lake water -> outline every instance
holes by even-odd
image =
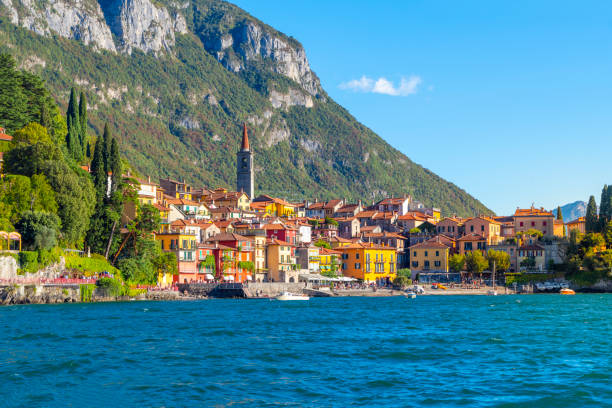
[[[0,406],[49,407],[116,407],[129,406],[176,407],[199,406],[369,406],[566,407],[609,406],[612,402],[612,295],[540,296],[426,296],[415,298],[319,298],[296,303],[261,300],[211,300],[205,301],[13,306],[0,308]]]

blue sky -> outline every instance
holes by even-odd
[[[498,214],[512,213],[517,206],[535,205],[550,208],[594,195],[598,199],[603,184],[612,183],[612,96],[612,2],[518,1],[409,1],[311,0],[307,2],[286,0],[234,0],[236,4],[264,22],[297,39],[304,45],[313,70],[318,74],[326,91],[359,120],[413,160],[466,190]]]

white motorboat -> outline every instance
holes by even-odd
[[[497,296],[498,294],[499,293],[495,290],[489,290],[487,293],[487,295],[492,296]]]
[[[283,292],[279,295],[275,297],[276,300],[284,301],[303,300],[309,300],[310,298],[309,296],[292,294],[293,293],[287,292]]]

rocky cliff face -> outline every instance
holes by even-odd
[[[209,52],[230,71],[237,72],[249,68],[249,64],[262,61],[271,63],[270,67],[273,72],[283,75],[301,85],[303,89],[314,96],[320,93],[320,84],[318,79],[311,70],[303,47],[298,44],[290,44],[289,40],[283,38],[251,21],[246,21],[238,24],[233,28],[226,31],[215,32],[214,35],[205,38],[204,44]]]
[[[45,36],[56,34],[62,37],[78,40],[97,49],[125,52],[129,54],[135,49],[155,53],[165,50],[171,50],[175,42],[175,33],[187,33],[187,26],[184,16],[177,11],[171,13],[166,7],[154,5],[150,0],[47,0],[40,1],[28,0],[0,0],[0,3],[13,24],[19,25]]]
[[[32,0],[0,0],[0,4],[5,10],[4,14],[8,15],[12,23],[33,31],[40,35],[48,36],[53,33],[66,38],[75,39],[99,49],[115,50],[115,45],[109,28],[106,24],[101,8],[95,1],[83,0],[36,1]]]

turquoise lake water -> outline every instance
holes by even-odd
[[[0,406],[49,407],[90,407],[285,406],[338,407],[350,406],[505,407],[567,407],[612,406],[612,295],[540,296],[427,296],[415,298],[320,298],[305,302],[283,302],[264,300],[209,300],[205,301],[13,306],[0,308]]]

